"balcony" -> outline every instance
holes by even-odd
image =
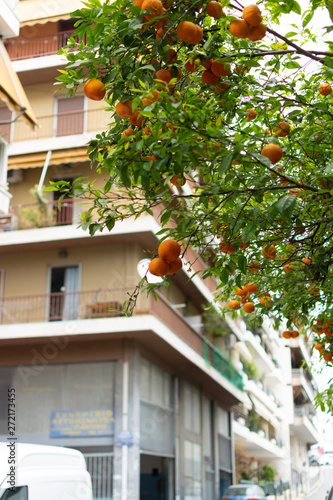
[[[254,456],[260,459],[264,459],[283,458],[285,454],[282,442],[277,440],[271,433],[256,429],[253,426],[249,427],[249,422],[243,418],[240,418],[233,422],[233,427],[235,446],[236,450],[238,449],[250,456]]]
[[[292,383],[293,387],[301,387],[304,391],[305,392],[307,397],[311,402],[313,401],[316,394],[316,392],[311,383],[312,376],[308,371],[303,368],[295,368],[297,369],[292,369]]]
[[[110,120],[109,114],[102,108],[98,108],[85,111],[81,110],[80,111],[59,113],[55,115],[40,116],[36,118],[40,127],[33,131],[26,126],[25,122],[19,121],[15,122],[11,127],[6,124],[0,122],[0,133],[8,143],[28,141],[57,137],[62,138],[66,136],[97,132],[105,128]]]
[[[68,30],[66,31],[60,32],[47,36],[44,35],[30,38],[16,37],[4,42],[8,53],[12,61],[44,56],[49,55],[56,54],[61,48],[66,46],[70,37],[72,37],[75,30]],[[78,43],[77,37],[74,37],[75,42]]]
[[[295,433],[305,442],[312,445],[319,441],[319,433],[314,424],[312,420],[313,416],[311,413],[309,406],[305,405],[300,406],[295,406],[294,411],[294,423],[292,427]]]
[[[58,325],[69,320],[90,320],[108,318],[118,318],[125,315],[121,306],[128,297],[128,288],[116,288],[77,292],[63,292],[46,294],[5,297],[0,304],[0,325],[6,325],[6,332],[10,331],[7,325],[26,324],[24,331],[28,330],[28,323],[34,323],[32,331],[36,331],[36,323],[53,323],[58,322]],[[191,348],[205,360],[207,365],[214,368],[229,382],[241,392],[243,385],[242,378],[232,364],[201,334],[194,330],[186,318],[179,313],[162,295],[156,292],[157,302],[153,299],[152,294],[147,298],[140,296],[133,320],[136,325],[146,315],[150,315],[156,318],[183,341],[185,345]],[[106,329],[110,331],[110,326]]]
[[[51,201],[46,204],[40,203],[14,205],[9,208],[8,214],[1,216],[0,214],[0,232],[4,232],[16,230],[21,230],[39,228],[61,226],[73,224],[78,218],[78,209],[77,200],[72,199],[62,201],[60,210],[58,207],[58,201]]]

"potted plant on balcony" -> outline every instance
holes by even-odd
[[[262,421],[259,415],[257,414],[252,410],[248,412],[248,426],[250,430],[250,431],[254,432],[259,433],[259,431],[263,431],[264,433],[263,425]]]

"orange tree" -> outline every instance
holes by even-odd
[[[332,367],[333,335],[332,301],[333,297],[333,93],[333,43],[322,41],[333,27],[323,28],[318,36],[306,27],[316,12],[321,8],[328,21],[333,15],[331,1],[313,0],[303,15],[296,0],[268,0],[262,5],[244,7],[239,1],[175,0],[121,0],[111,1],[88,0],[82,9],[73,13],[78,19],[75,36],[61,52],[67,56],[67,66],[58,79],[72,96],[80,84],[84,84],[87,97],[103,101],[110,118],[110,126],[89,143],[89,155],[96,172],[107,179],[103,188],[98,190],[84,179],[78,179],[74,186],[77,195],[91,200],[92,206],[82,217],[81,226],[93,234],[106,227],[111,231],[115,223],[147,213],[158,217],[162,228],[161,239],[167,236],[181,242],[183,252],[190,245],[209,264],[203,276],[214,276],[219,284],[217,298],[227,304],[222,312],[246,315],[249,323],[260,325],[267,314],[277,324],[285,322],[285,338],[294,337],[300,331],[307,331],[313,344],[321,344],[320,357]],[[284,13],[298,14],[301,26],[283,36],[277,32],[280,16]],[[65,181],[50,187],[65,192],[70,188]],[[149,290],[155,287],[144,279],[139,286]],[[242,289],[249,283],[256,283],[251,292]]]

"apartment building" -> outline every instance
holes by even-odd
[[[19,0],[0,0],[0,72],[1,76],[0,87],[0,98],[2,113],[2,120],[10,117],[9,121],[14,120],[20,120],[25,126],[29,126],[33,128],[37,125],[32,109],[23,89],[19,79],[16,74],[4,45],[3,40],[8,40],[12,37],[16,37],[19,33],[20,27],[20,22],[15,12]],[[8,155],[7,146],[7,142],[0,134],[0,214],[4,214],[8,212],[10,197],[7,184],[7,161]]]
[[[190,271],[186,265],[171,280],[170,287],[157,292],[157,300],[139,293],[133,317],[125,317],[122,305],[135,288],[146,265],[147,251],[156,252],[158,224],[153,217],[125,221],[110,232],[97,233],[93,238],[77,227],[77,218],[86,206],[74,198],[66,200],[58,207],[57,193],[44,192],[43,187],[53,180],[73,180],[82,176],[96,178],[96,187],[103,185],[104,177],[91,171],[86,149],[87,142],[109,123],[110,117],[101,103],[87,100],[81,90],[69,100],[62,92],[55,93],[55,76],[65,63],[57,53],[75,29],[70,15],[82,2],[20,0],[17,11],[21,24],[20,34],[4,43],[40,126],[32,130],[19,121],[11,122],[13,117],[5,106],[0,107],[0,127],[8,153],[8,180],[11,198],[8,214],[0,216],[0,395],[2,400],[9,386],[17,389],[17,432],[21,441],[75,447],[84,453],[93,479],[94,497],[100,499],[219,499],[228,485],[239,479],[238,463],[243,456],[255,467],[270,463],[287,482],[292,476],[289,423],[299,445],[304,447],[309,436],[297,431],[299,423],[293,416],[293,393],[291,387],[290,349],[269,324],[253,331],[242,321],[226,320],[227,336],[217,336],[209,331],[203,312],[206,305],[213,302],[216,283],[210,278],[203,281],[198,274],[189,282],[190,274],[205,269],[205,263],[198,259]],[[0,407],[1,439],[6,437],[6,407]],[[193,261],[190,249],[184,258]]]

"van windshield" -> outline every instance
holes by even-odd
[[[8,488],[0,488],[0,499],[3,500],[28,500],[28,487],[26,486],[18,486],[20,487]]]

